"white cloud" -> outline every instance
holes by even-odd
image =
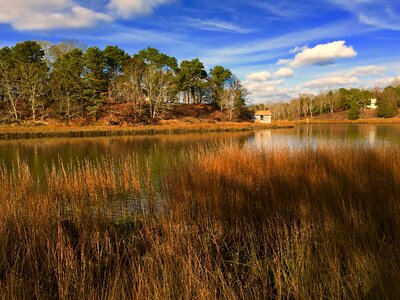
[[[340,86],[344,86],[361,83],[360,77],[374,76],[379,75],[383,75],[386,69],[385,67],[376,65],[371,65],[367,66],[361,66],[339,72],[335,72],[326,74],[320,77],[307,82],[299,86],[306,88],[331,88]]]
[[[339,6],[343,9],[352,13],[358,17],[359,22],[373,27],[381,29],[400,30],[400,15],[398,12],[400,8],[398,0],[362,0],[358,1],[338,0],[332,0],[330,1]]]
[[[30,1],[24,0],[16,0],[12,1],[0,0],[1,9],[0,12],[0,23],[11,24],[15,29],[22,30],[48,30],[60,28],[79,28],[92,26],[99,22],[112,21],[111,17],[104,13],[94,11],[90,9],[83,7],[72,1],[68,0],[52,1],[54,0],[34,0]]]
[[[110,22],[119,17],[127,18],[132,16],[151,13],[155,7],[172,1],[174,0],[110,0],[106,6],[106,11],[97,11],[88,7],[80,5],[77,0],[4,0],[0,0],[0,24],[9,24],[14,28],[18,30],[44,30],[65,29],[91,27],[101,22]]]
[[[291,32],[287,34],[277,36],[266,39],[252,40],[251,42],[237,43],[235,45],[221,48],[204,49],[201,59],[209,64],[233,64],[254,63],[264,61],[267,59],[274,59],[279,57],[284,49],[291,48],[297,45],[302,45],[320,39],[332,38],[353,35],[366,31],[365,26],[358,25],[351,22],[341,22],[339,23],[323,25],[315,28]],[[284,65],[290,61],[280,60],[280,65]],[[351,25],[352,31],[348,32]]]
[[[279,66],[280,65],[286,65],[290,63],[292,61],[289,59],[279,59],[277,63],[275,64]]]
[[[365,76],[376,75],[380,75],[384,73],[386,69],[385,67],[376,65],[369,65],[371,66],[366,66],[356,67],[352,69],[341,73],[351,77],[352,76]]]
[[[279,77],[289,77],[293,76],[294,73],[292,69],[288,68],[287,68],[283,67],[285,68],[280,68],[278,71],[274,72],[274,76]]]
[[[211,19],[186,18],[185,19],[185,24],[188,26],[199,29],[209,31],[229,32],[242,33],[248,33],[253,31],[253,30],[241,27],[236,24],[229,22],[219,20]]]
[[[285,100],[290,98],[289,94],[290,90],[286,87],[283,86],[284,82],[284,78],[276,79],[280,77],[284,77],[283,73],[287,74],[289,69],[283,68],[272,74],[270,72],[264,71],[252,73],[245,76],[246,80],[242,82],[244,87],[249,91],[249,98],[251,102],[262,102],[280,100]],[[282,69],[288,69],[283,71]]]
[[[261,91],[270,91],[274,90],[277,86],[282,84],[285,81],[282,79],[278,80],[266,81],[255,81],[247,80],[243,81],[243,85],[252,92]]]
[[[124,18],[128,18],[132,16],[139,15],[148,14],[152,12],[155,8],[163,4],[166,4],[172,2],[172,0],[111,0],[107,7],[117,15]]]
[[[318,78],[307,82],[301,85],[301,87],[310,88],[330,88],[338,86],[344,86],[359,83],[360,81],[357,77],[353,76],[352,77],[344,76],[327,76],[325,77]]]
[[[271,73],[266,71],[260,71],[262,72],[257,72],[249,74],[246,77],[247,81],[251,81],[260,82],[268,80],[271,76]]]
[[[400,77],[399,77],[393,76],[395,77],[387,77],[375,80],[374,82],[373,80],[373,87],[386,87],[390,85],[395,81],[400,80]]]
[[[324,65],[333,64],[337,59],[344,58],[351,58],[357,55],[357,52],[350,46],[346,46],[344,41],[336,41],[330,43],[324,44],[320,44],[312,48],[308,48],[308,47],[301,52],[296,55],[295,57],[288,65],[292,67],[300,67],[306,65]]]
[[[253,81],[243,81],[243,86],[250,92],[249,97],[252,102],[262,102],[280,100],[285,100],[290,98],[289,94],[291,90],[281,85],[285,82],[281,79],[282,80],[263,81],[259,82]]]

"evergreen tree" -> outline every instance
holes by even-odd
[[[245,99],[247,92],[243,86],[238,78],[233,75],[229,81],[225,90],[224,91],[224,95],[221,104],[221,110],[226,110],[228,114],[229,121],[231,121],[235,118],[236,119],[243,119],[245,112]]]
[[[103,104],[107,94],[108,89],[107,78],[105,71],[106,62],[103,53],[99,48],[95,47],[90,47],[83,56],[84,60],[85,71],[84,80],[84,85],[83,96],[85,100],[84,104],[84,108],[90,113],[94,115],[96,121],[98,117],[98,111],[101,105]]]
[[[12,58],[15,65],[17,76],[18,91],[20,95],[30,107],[32,119],[36,121],[37,109],[40,105],[40,101],[45,93],[48,69],[44,59],[44,52],[38,43],[31,41],[24,41],[26,42],[17,43],[12,49]]]
[[[221,103],[223,98],[223,94],[225,86],[231,77],[233,73],[229,70],[221,66],[215,66],[214,68],[210,70],[210,77],[209,79],[212,90],[212,101],[216,106],[221,107]]]
[[[394,87],[388,87],[378,96],[377,103],[378,106],[377,111],[377,115],[378,117],[389,118],[395,117],[398,113],[398,109],[397,104],[399,97]]]
[[[187,60],[182,61],[180,65],[180,69],[178,77],[178,83],[181,90],[186,92],[188,97],[187,101],[189,104],[190,100],[194,103],[202,103],[204,84],[207,78],[207,73],[204,69],[204,64],[197,58],[189,61]]]
[[[135,58],[141,59],[146,65],[154,65],[156,68],[161,69],[165,71],[174,71],[172,72],[176,73],[178,69],[178,66],[177,61],[175,57],[168,56],[167,54],[161,53],[158,49],[149,47],[148,48],[141,50],[138,54],[134,55],[134,59]]]
[[[116,98],[116,86],[118,77],[123,73],[123,67],[124,63],[130,56],[123,50],[116,46],[107,46],[103,51],[105,62],[105,72],[107,76],[108,84],[108,98]]]
[[[18,82],[17,84],[18,77],[17,70],[14,62],[12,58],[12,51],[10,47],[5,47],[0,49],[0,94],[7,102],[11,107],[11,113],[15,121],[19,121],[20,110],[19,112],[18,106],[20,98],[20,94],[18,91]]]
[[[355,120],[359,119],[359,115],[360,113],[359,108],[357,102],[353,101],[351,104],[351,107],[349,111],[348,112],[348,119],[351,120]]]
[[[51,77],[52,94],[55,101],[58,105],[60,114],[64,115],[69,120],[77,109],[82,97],[82,93],[83,83],[82,79],[83,69],[83,52],[79,49],[73,49],[73,50],[60,56],[56,59]]]

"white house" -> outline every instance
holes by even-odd
[[[370,99],[370,105],[367,105],[367,108],[372,109],[376,109],[377,107],[376,105],[377,99]]]
[[[260,110],[255,112],[255,122],[257,122],[271,124],[272,120],[272,115],[271,111],[267,110]]]

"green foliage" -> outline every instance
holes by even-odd
[[[397,99],[397,106],[400,107],[400,85],[395,88],[397,96],[398,96]]]
[[[197,103],[201,102],[202,95],[200,87],[201,87],[203,82],[207,77],[207,72],[205,71],[203,63],[197,58],[189,61],[187,60],[182,61],[180,65],[180,70],[178,76],[178,83],[180,90],[185,91],[191,96],[193,102]]]
[[[2,65],[6,63],[9,63],[11,59],[11,55],[12,51],[11,48],[7,47],[4,47],[0,49],[0,62]]]
[[[348,119],[350,120],[354,120],[359,119],[359,113],[360,115],[358,104],[355,102],[353,102],[349,111],[348,112]]]
[[[175,72],[177,71],[178,67],[177,61],[175,57],[172,57],[160,52],[159,50],[154,48],[149,47],[143,50],[142,50],[136,55],[134,57],[138,58],[144,61],[146,64],[151,65],[155,65],[157,68],[165,70],[171,70]]]
[[[399,98],[400,98],[397,93],[395,88],[391,87],[387,87],[379,96],[377,100],[378,100],[377,116],[380,117],[386,118],[390,118],[395,117],[398,113],[398,106]]]
[[[83,52],[79,49],[73,49],[73,50],[58,57],[54,64],[54,67],[51,78],[52,91],[60,113],[64,114],[69,120],[71,117],[71,113],[76,110],[81,99],[82,93],[83,82],[82,78],[84,62],[83,61]]]
[[[363,93],[364,92],[360,90],[355,88],[350,89],[340,88],[338,92],[337,96],[339,100],[339,106],[342,110],[346,110],[354,106],[354,103],[359,104],[364,104],[365,106],[365,98]]]
[[[4,83],[9,75],[7,72],[14,67],[14,64],[12,60],[12,50],[8,47],[4,47],[0,49],[0,87],[4,94]]]
[[[106,72],[105,74],[106,61],[102,51],[96,47],[90,47],[83,56],[86,70],[84,78],[84,85],[83,96],[85,99],[85,107],[89,112],[95,116],[95,119],[97,119],[97,112],[100,107],[103,103],[108,89]]]
[[[19,43],[18,43],[12,48],[13,57],[18,63],[31,64],[37,63],[42,64],[43,62],[44,55],[44,51],[42,49],[39,44],[33,41],[27,41]]]
[[[13,121],[18,121],[19,119],[20,112],[18,108],[19,100],[19,96],[17,90],[17,80],[18,80],[16,67],[14,62],[12,58],[12,49],[8,47],[4,47],[0,49],[0,98],[2,97],[6,100],[10,107],[10,112],[13,117]]]
[[[115,98],[117,93],[116,90],[116,83],[118,78],[123,72],[123,67],[125,60],[129,59],[129,55],[123,50],[116,46],[108,46],[103,50],[103,54],[105,61],[105,72],[107,77],[108,83],[108,94],[109,98]]]
[[[31,114],[33,120],[36,120],[36,111],[45,93],[48,72],[48,68],[44,60],[44,51],[38,43],[31,41],[24,41],[26,42],[17,43],[12,49],[11,54],[15,69],[17,82],[15,84],[15,92],[18,92],[20,97],[24,100],[24,102],[30,106]]]
[[[155,117],[165,104],[177,100],[193,103],[209,102],[222,107],[228,91],[235,100],[235,110],[240,111],[244,107],[246,93],[238,92],[242,87],[233,92],[232,82],[240,83],[233,75],[231,71],[221,66],[216,66],[210,70],[210,77],[205,70],[203,63],[198,59],[182,61],[179,68],[176,58],[160,52],[158,49],[149,47],[140,51],[131,57],[123,50],[116,46],[107,46],[102,50],[96,47],[87,47],[77,41],[68,40],[56,44],[46,41],[35,42],[29,41],[18,43],[13,48],[6,47],[0,48],[0,99],[4,100],[0,117],[6,120],[28,118],[31,111],[31,118],[53,116],[63,119],[69,119],[80,113],[83,118],[87,112],[97,119],[107,101],[130,102],[135,115],[143,115],[150,111],[151,116]]]
[[[221,110],[226,110],[228,113],[229,122],[235,119],[241,119],[245,117],[245,111],[246,113],[245,105],[246,107],[245,99],[247,92],[245,88],[242,85],[239,79],[232,75],[231,78],[227,84],[227,88],[224,90],[224,94],[221,103]]]
[[[220,107],[223,95],[224,88],[227,82],[230,78],[232,76],[232,72],[228,69],[223,68],[225,67],[219,66],[215,66],[214,68],[210,70],[210,83],[213,90],[213,100],[212,98],[213,103]]]
[[[317,95],[308,95],[306,100],[300,96],[289,101],[273,103],[270,105],[270,109],[275,119],[285,119],[290,120],[299,117],[304,117],[308,114],[317,115],[328,113],[333,113],[352,109],[349,118],[358,118],[357,111],[362,108],[367,108],[367,105],[370,104],[370,100],[375,98],[378,100],[377,109],[378,116],[387,117],[396,115],[397,111],[394,106],[400,106],[400,85],[395,85],[395,88],[389,87],[382,92],[377,89],[369,89],[369,90],[353,88],[349,89],[342,88],[338,90],[330,90],[326,92],[322,92]],[[392,100],[387,101],[388,97]]]
[[[116,46],[108,46],[103,50],[103,54],[105,61],[106,72],[111,78],[111,76],[115,76],[123,72],[123,65],[125,61],[129,58],[129,55],[123,50]]]

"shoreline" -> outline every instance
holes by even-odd
[[[305,125],[310,124],[308,125],[319,124],[357,124],[355,125],[364,124],[372,124],[385,125],[400,124],[400,118],[377,118],[375,119],[360,119],[356,120],[338,119],[312,119],[288,120],[279,120],[274,122],[274,124],[281,125]]]
[[[60,125],[56,126],[48,125],[24,126],[0,126],[0,140],[28,139],[35,138],[61,138],[70,137],[74,138],[87,137],[116,136],[148,135],[161,134],[174,134],[195,133],[218,132],[230,132],[249,131],[257,129],[274,129],[293,128],[294,126],[290,124],[261,124],[249,122],[241,123],[216,123],[179,124],[144,125],[122,126],[105,126],[101,125],[83,126],[65,126]]]
[[[196,133],[219,132],[233,132],[248,131],[262,129],[287,129],[292,128],[298,125],[339,124],[347,125],[352,124],[358,125],[367,124],[387,125],[400,124],[400,118],[382,119],[361,119],[355,120],[333,119],[319,119],[281,120],[273,121],[272,124],[263,124],[251,122],[229,122],[217,123],[173,124],[142,125],[122,126],[98,125],[91,125],[81,126],[56,124],[58,125],[0,125],[0,140],[30,139],[37,138],[64,138],[69,137],[73,138],[88,137],[117,136],[149,135],[162,134],[175,134]]]

